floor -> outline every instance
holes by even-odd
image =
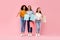
[[[0,40],[60,40],[60,37],[58,36],[48,36],[40,35],[40,37],[32,36],[31,37],[25,36],[21,37],[20,35],[0,35]]]

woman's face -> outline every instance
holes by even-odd
[[[23,10],[25,10],[25,6],[24,5]]]
[[[40,8],[38,8],[38,13],[40,10]]]
[[[31,8],[31,6],[28,6],[28,10],[32,9]]]

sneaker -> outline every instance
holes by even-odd
[[[38,35],[39,34],[36,34],[36,38]]]
[[[32,34],[28,34],[28,36],[32,36]]]
[[[40,36],[40,34],[37,35]]]
[[[25,35],[23,34],[20,35],[21,37]]]

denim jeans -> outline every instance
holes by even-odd
[[[27,24],[28,34],[30,31],[30,21],[28,19]]]
[[[24,20],[25,19],[20,17],[21,23],[21,32],[25,32],[25,27],[26,21]]]
[[[30,22],[32,22],[32,20],[30,20],[30,16],[28,21],[27,19],[27,23],[28,33],[32,33],[32,27],[30,27]]]
[[[35,23],[36,21],[36,33],[40,33],[40,20],[36,20]]]

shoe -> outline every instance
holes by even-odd
[[[37,35],[40,36],[40,34]]]
[[[32,36],[32,34],[28,34],[28,36]]]
[[[36,34],[36,38],[38,35],[39,34]]]
[[[21,37],[25,35],[24,34],[20,34]]]

